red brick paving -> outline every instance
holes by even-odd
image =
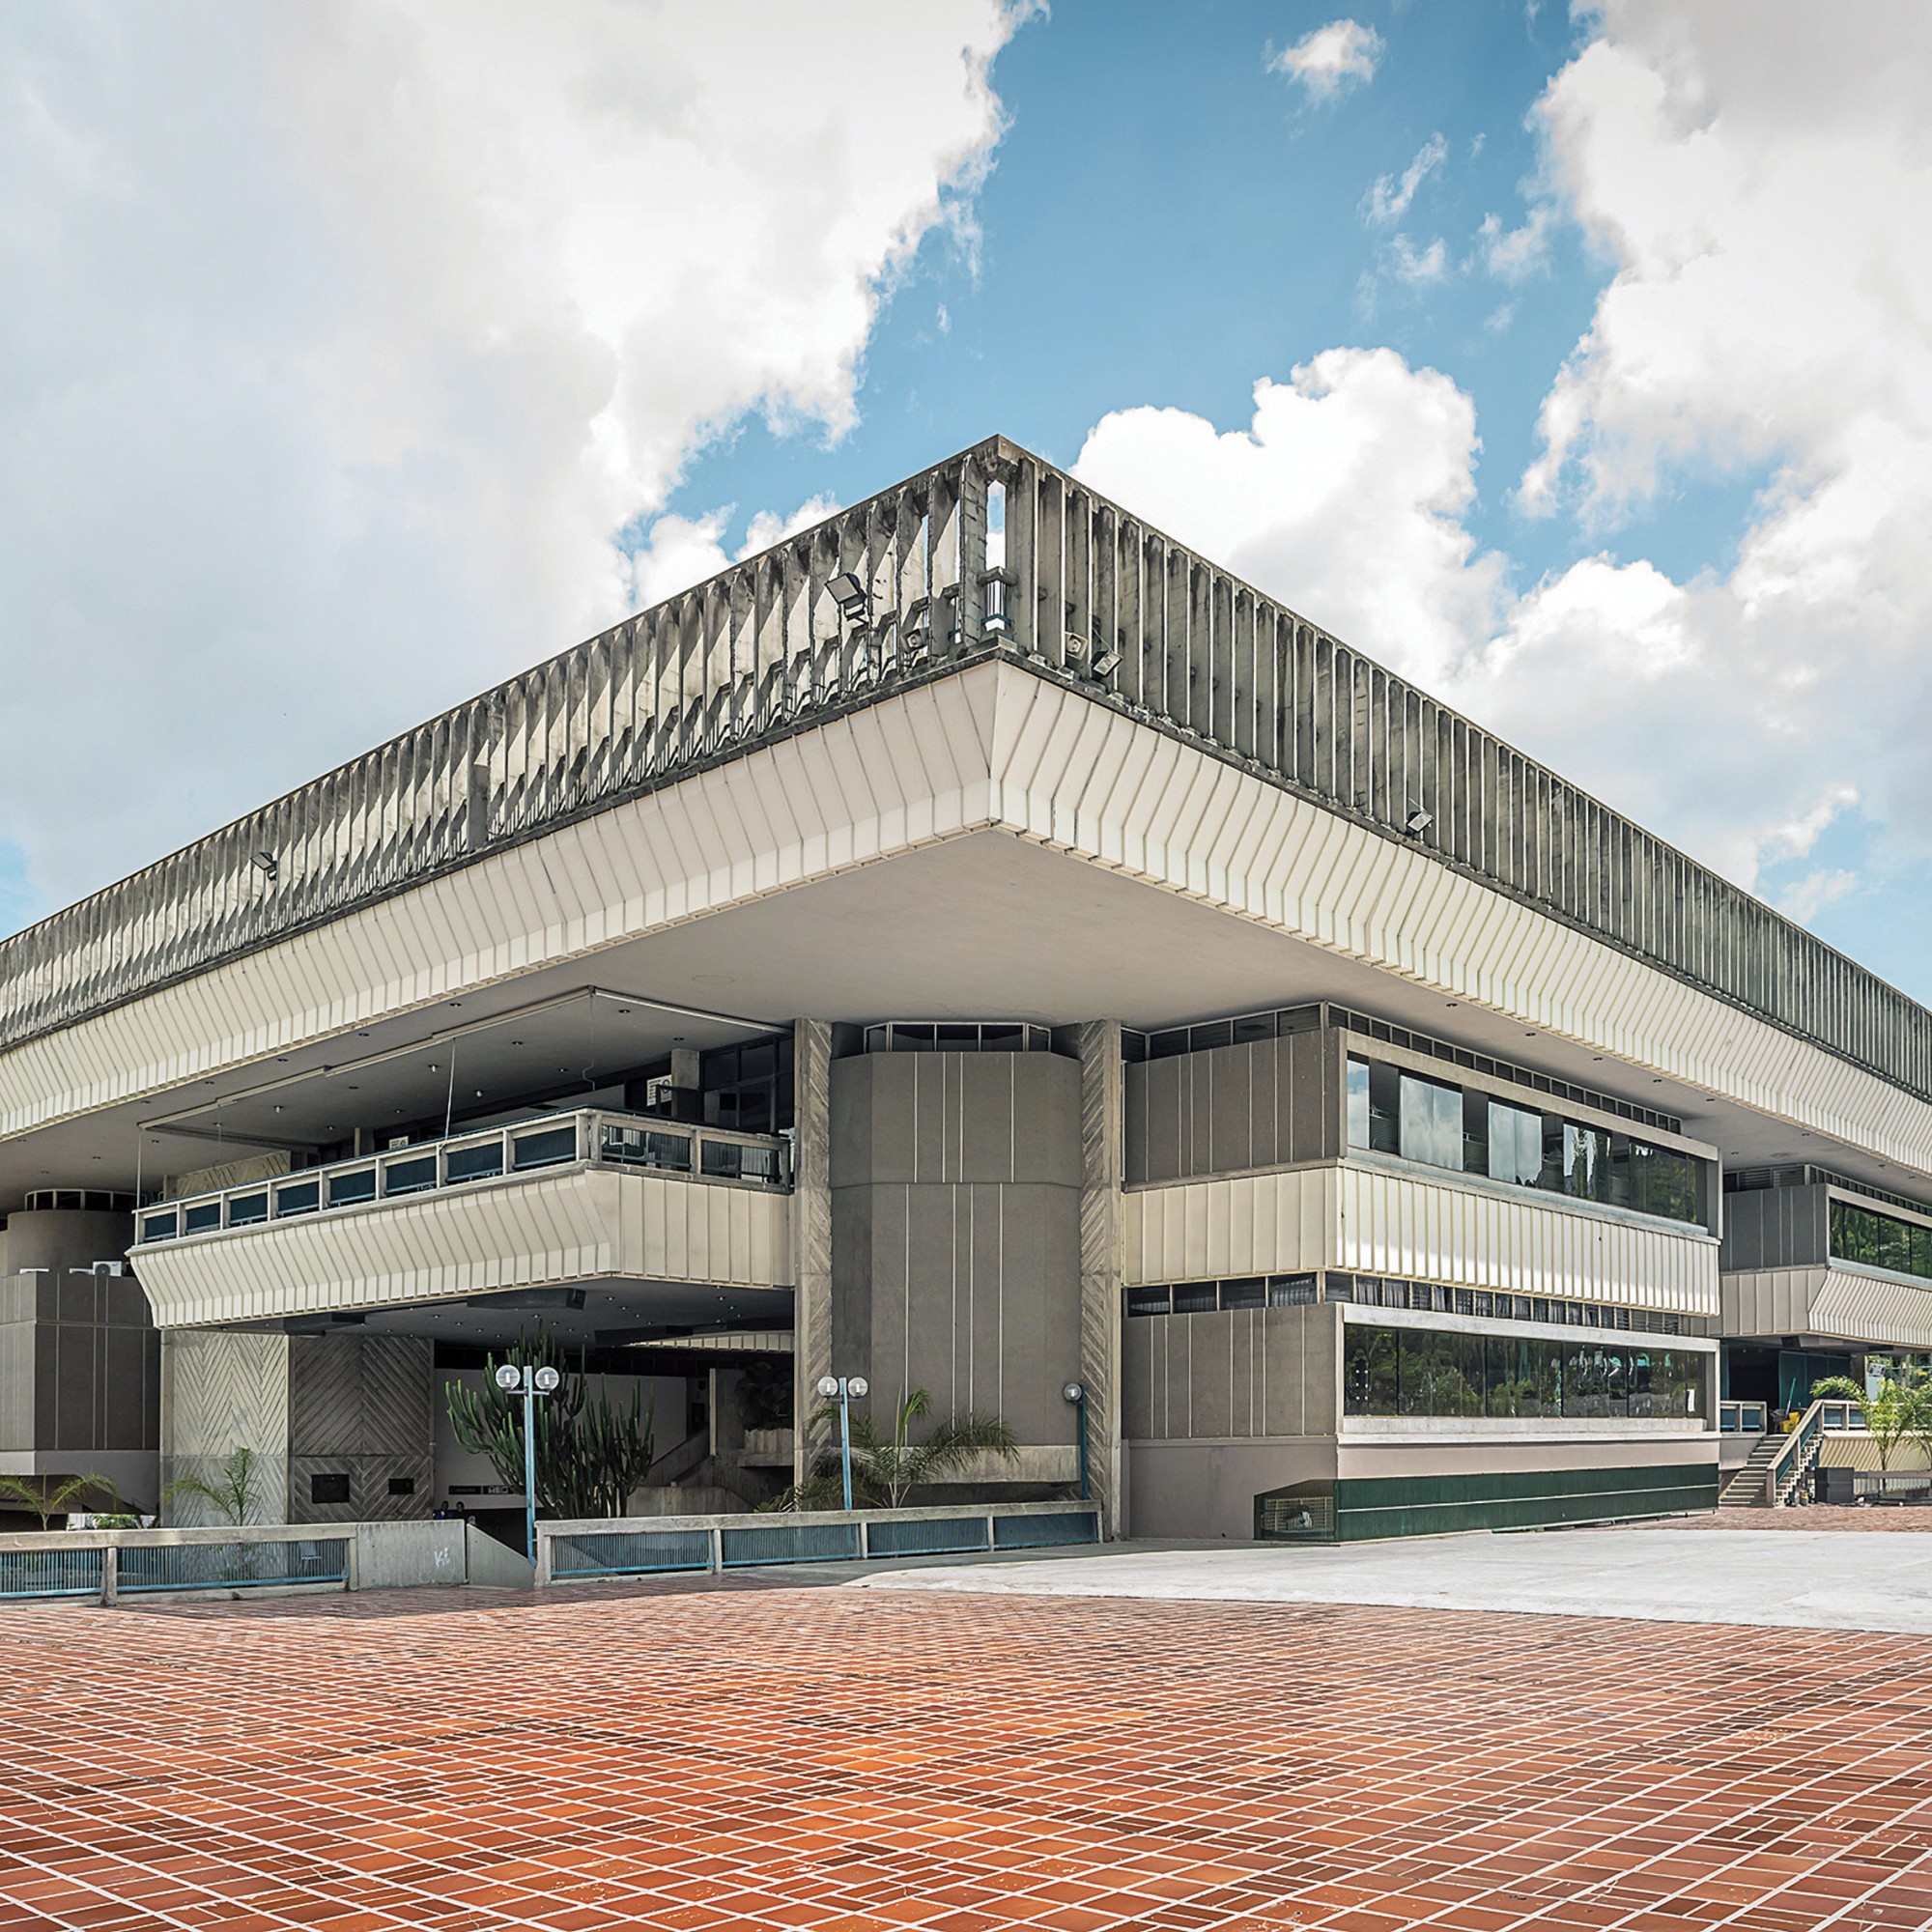
[[[1880,1532],[1932,1531],[1932,1505],[1849,1505],[1845,1506],[1809,1505],[1780,1509],[1735,1507],[1694,1515],[1604,1526],[1621,1528],[1742,1529],[1759,1531],[1838,1531]]]
[[[1932,1918],[1932,1661],[1922,1640],[1888,1635],[1359,1608],[919,1594],[794,1587],[514,1594],[421,1593],[147,1610],[53,1607],[0,1613],[0,1928],[390,1929],[783,1928],[783,1932],[1388,1932],[1424,1925],[1451,1932],[1685,1932],[1925,1927]]]

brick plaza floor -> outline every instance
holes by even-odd
[[[921,1594],[786,1586],[384,1595],[151,1609],[39,1608],[0,1612],[0,1926],[271,1928],[619,1927],[1177,1929],[1626,1928],[1628,1932],[1925,1927],[1932,1919],[1932,1656],[1921,1638],[1858,1634],[1350,1607]]]

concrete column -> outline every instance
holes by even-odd
[[[1123,1070],[1121,1025],[1117,1020],[1082,1023],[1076,1030],[1081,1070],[1081,1131],[1083,1178],[1080,1211],[1080,1375],[1088,1395],[1090,1476],[1093,1498],[1100,1506],[1105,1533],[1116,1537],[1129,1533],[1121,1426],[1121,1341],[1123,1247]]]
[[[280,1334],[246,1331],[178,1329],[163,1332],[161,1344],[160,1472],[163,1485],[187,1474],[216,1483],[229,1457],[240,1447],[253,1452],[254,1507],[250,1520],[276,1524],[288,1520],[290,1337]],[[165,1505],[169,1525],[204,1525],[219,1520],[200,1499],[185,1495]]]
[[[798,1019],[794,1026],[793,1082],[797,1171],[794,1179],[795,1291],[795,1480],[803,1482],[810,1463],[814,1445],[809,1440],[808,1419],[818,1401],[814,1391],[820,1378],[832,1372],[832,1207],[830,1166],[831,1027],[826,1021]]]

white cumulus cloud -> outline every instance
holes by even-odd
[[[1302,85],[1313,99],[1325,100],[1354,85],[1372,80],[1386,46],[1379,32],[1351,18],[1340,18],[1317,28],[1290,46],[1270,53],[1267,63],[1268,71],[1283,74]]]
[[[1258,382],[1248,427],[1222,433],[1198,415],[1173,409],[1133,409],[1107,415],[1091,431],[1074,468],[1085,480],[1408,675],[1439,683],[1492,629],[1500,583],[1498,559],[1479,553],[1463,520],[1473,498],[1477,443],[1473,405],[1447,377],[1410,367],[1395,351],[1335,349],[1293,371],[1289,383]]]
[[[716,555],[724,528],[667,528],[634,560],[612,539],[659,511],[695,452],[747,415],[837,437],[853,422],[860,365],[878,308],[924,236],[950,228],[970,247],[971,199],[1004,126],[988,67],[1024,10],[996,0],[846,0],[839,8],[641,7],[607,0],[351,0],[305,10],[156,0],[139,8],[9,8],[0,18],[0,658],[8,694],[10,754],[0,765],[0,838],[23,848],[42,909],[111,877],[623,613],[630,597]]]
[[[1932,256],[1920,240],[1932,187],[1932,10],[1876,7],[1852,36],[1838,17],[1793,0],[1741,12],[1612,0],[1585,15],[1593,38],[1550,85],[1538,110],[1548,187],[1520,230],[1489,229],[1490,268],[1509,280],[1527,272],[1560,214],[1575,216],[1611,268],[1591,326],[1544,400],[1541,450],[1520,486],[1526,504],[1598,529],[1584,555],[1527,587],[1466,532],[1479,446],[1473,405],[1449,379],[1382,351],[1334,350],[1258,391],[1253,424],[1228,433],[1174,411],[1120,411],[1097,425],[1080,461],[1083,473],[1269,590],[1747,885],[1763,884],[1803,919],[1860,889],[1838,841],[1855,834],[1869,865],[1895,875],[1932,863],[1932,767],[1923,747],[1932,705],[1932,577],[1922,561],[1932,516]],[[1604,530],[1681,474],[1743,467],[1770,477],[1730,560],[1681,579],[1646,557],[1600,547]]]
[[[1399,177],[1383,174],[1373,184],[1364,203],[1364,214],[1374,223],[1386,224],[1399,220],[1406,213],[1423,183],[1443,166],[1447,158],[1447,144],[1440,132],[1436,132],[1424,144]]]

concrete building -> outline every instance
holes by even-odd
[[[538,1321],[651,1400],[665,1483],[758,1496],[805,1466],[817,1378],[863,1372],[881,1413],[907,1388],[1010,1423],[1020,1456],[977,1474],[1038,1495],[1089,1477],[1116,1526],[1149,1534],[1347,1536],[1659,1512],[1715,1499],[1724,1397],[1795,1401],[1816,1375],[1932,1342],[1932,1015],[1786,920],[1283,608],[1009,441],[992,440],[588,641],[0,945],[0,1206],[6,1208],[0,1467],[54,1474],[108,1465],[137,1493],[252,1447],[292,1520],[511,1504],[447,1434],[445,1387]]]

